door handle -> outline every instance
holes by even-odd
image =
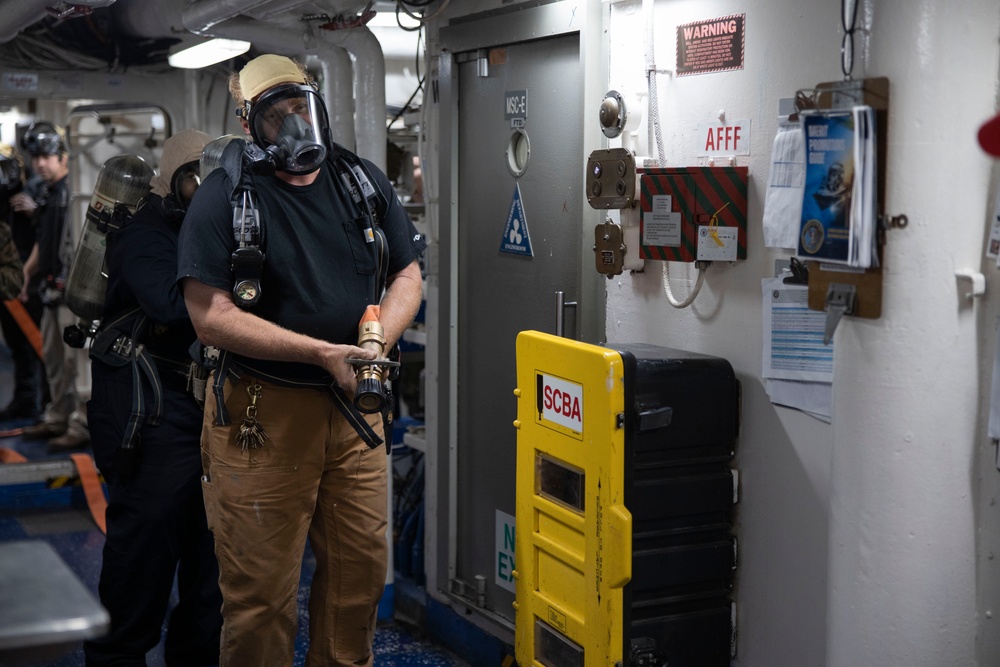
[[[566,301],[564,291],[556,291],[556,323],[555,332],[557,336],[564,337],[564,316],[566,308],[572,308],[575,310],[578,305],[576,301]]]

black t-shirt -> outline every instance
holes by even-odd
[[[357,344],[358,324],[367,305],[374,302],[375,258],[363,230],[361,209],[355,205],[327,161],[313,184],[296,187],[274,177],[255,177],[253,182],[261,218],[261,247],[265,255],[260,297],[252,312],[287,329],[339,344]],[[223,169],[217,169],[205,179],[191,203],[180,234],[178,280],[191,277],[207,285],[228,291],[234,286],[230,257],[237,246],[229,181]],[[427,244],[415,230],[384,173],[368,161],[364,161],[376,187],[388,204],[379,221],[389,245],[388,275],[399,272],[417,258]],[[246,366],[275,376],[294,378],[316,378],[326,376],[318,367],[302,364],[249,360],[237,357]]]
[[[107,322],[140,306],[149,319],[147,331],[142,341],[152,354],[180,361],[189,360],[188,350],[196,338],[179,286],[176,282],[177,260],[177,243],[180,221],[172,222],[164,211],[162,198],[152,193],[143,205],[123,228],[107,235],[106,263],[108,272],[108,282],[101,320]]]

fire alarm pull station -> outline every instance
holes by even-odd
[[[640,238],[640,258],[645,259],[687,262],[704,261],[733,261],[746,259],[747,235],[747,167],[728,167],[649,168],[639,170]]]

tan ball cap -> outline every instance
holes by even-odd
[[[293,83],[304,84],[306,81],[299,67],[290,59],[284,56],[266,54],[251,60],[240,72],[240,87],[245,99],[251,101],[264,91],[278,84],[285,83]]]

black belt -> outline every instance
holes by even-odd
[[[336,407],[370,448],[376,448],[385,442],[372,428],[354,405],[342,388],[332,379],[328,382],[304,380],[292,380],[263,373],[234,361],[231,354],[224,350],[220,352],[213,389],[217,404],[215,424],[221,426],[231,424],[225,405],[224,396],[224,381],[227,376],[236,381],[245,373],[279,386],[316,389],[329,392]]]

